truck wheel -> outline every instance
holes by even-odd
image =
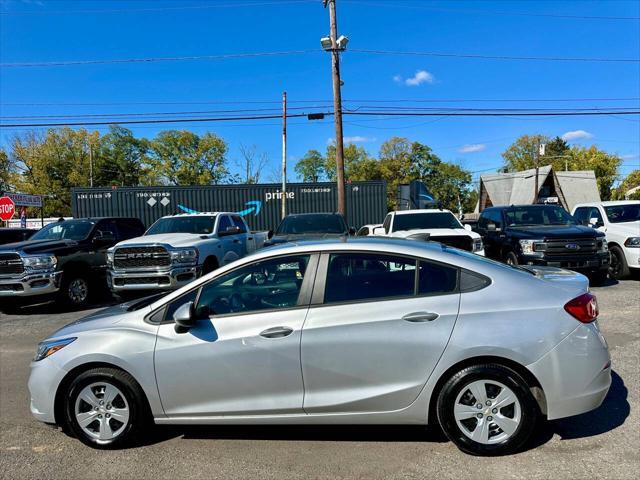
[[[62,301],[68,305],[75,307],[83,307],[88,303],[91,293],[89,280],[85,275],[79,274],[69,274],[66,279],[63,277],[62,287],[60,292]]]
[[[437,401],[437,418],[445,434],[462,451],[474,455],[502,455],[512,453],[521,449],[531,437],[540,415],[538,406],[525,380],[514,370],[498,364],[482,364],[467,367],[452,376],[442,388]]]
[[[628,265],[625,258],[624,253],[620,247],[616,246],[611,246],[609,250],[610,250],[610,259],[609,274],[612,278],[616,280],[620,280],[628,277],[630,273]]]
[[[214,257],[208,257],[205,261],[204,265],[203,266],[202,275],[205,275],[215,270],[219,267],[217,259]]]
[[[512,251],[508,251],[504,256],[504,262],[510,265],[516,266],[519,264],[518,261],[517,255]]]

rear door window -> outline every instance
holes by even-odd
[[[327,273],[324,302],[329,304],[334,303],[373,300],[385,298],[413,296],[415,292],[415,281],[416,263],[415,259],[392,255],[373,253],[338,253],[340,254],[330,254]]]
[[[418,293],[422,295],[439,295],[451,293],[455,293],[458,289],[458,268],[438,263],[425,261],[420,261],[419,266],[419,278]]]

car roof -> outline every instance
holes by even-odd
[[[401,210],[393,212],[397,215],[411,214],[422,213],[442,213],[444,212],[449,213],[453,213],[449,210],[445,209],[439,209],[435,208],[437,209],[421,209]]]
[[[635,204],[640,204],[640,200],[620,200],[616,201],[608,201],[586,202],[574,205],[573,210],[579,207],[600,206],[605,206],[603,207],[610,206],[622,205]]]
[[[285,217],[301,217],[320,216],[343,216],[339,213],[335,212],[318,212],[316,213],[303,213],[289,214]]]
[[[207,217],[221,215],[233,215],[236,213],[228,212],[206,212],[188,213],[178,213],[170,215],[166,215],[160,218],[168,218],[201,217]]]

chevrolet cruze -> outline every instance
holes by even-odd
[[[153,424],[437,424],[462,451],[483,456],[517,452],[530,438],[538,421],[576,415],[600,406],[611,383],[611,365],[607,345],[597,325],[598,306],[581,275],[556,269],[527,271],[432,242],[385,239],[352,239],[291,244],[266,249],[217,270],[166,296],[141,300],[104,310],[60,329],[39,345],[29,380],[32,414],[43,422],[54,423],[93,448],[117,448],[134,442]]]

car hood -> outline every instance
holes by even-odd
[[[574,226],[544,226],[539,225],[535,226],[508,227],[504,229],[511,234],[519,238],[551,238],[591,238],[605,236],[602,233],[590,227],[582,226],[578,225]]]
[[[554,283],[557,286],[567,291],[573,292],[577,289],[585,293],[589,291],[589,279],[584,275],[577,272],[567,270],[555,267],[539,266],[522,266],[521,268],[531,271],[537,278]]]
[[[194,244],[202,240],[203,235],[186,233],[165,233],[167,234],[146,235],[126,240],[118,243],[116,247],[149,244],[165,244],[178,247],[181,246],[194,246]],[[210,240],[209,236],[204,238]]]
[[[2,245],[0,247],[0,251],[20,251],[27,254],[46,253],[50,253],[54,254],[67,249],[78,246],[78,242],[73,240],[28,240],[26,241],[13,243]]]
[[[634,221],[636,222],[611,223],[607,225],[607,229],[624,235],[633,236],[640,236],[640,221]]]
[[[418,234],[429,234],[431,238],[435,238],[445,236],[464,236],[474,238],[480,238],[480,235],[475,232],[469,231],[463,228],[454,229],[438,228],[432,229],[415,229],[403,231],[396,231],[391,234],[392,237],[406,238],[406,237]]]

